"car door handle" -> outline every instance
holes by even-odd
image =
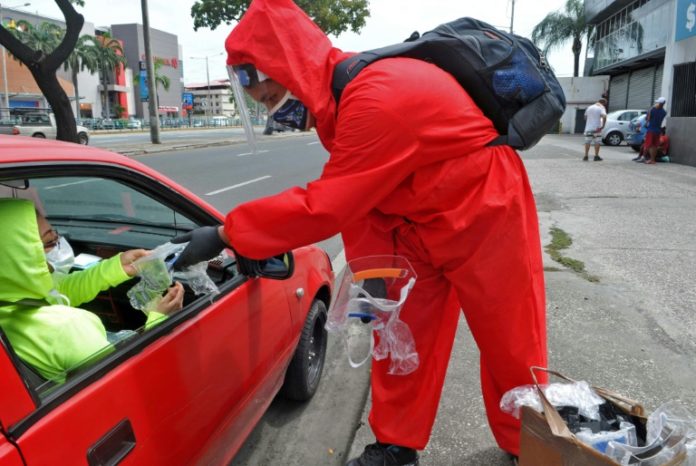
[[[113,428],[93,445],[89,449],[87,453],[88,464],[91,466],[111,466],[116,465],[122,461],[135,446],[136,439],[129,419],[124,419]]]

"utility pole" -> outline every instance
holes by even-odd
[[[511,11],[510,30],[510,34],[513,34],[514,17],[515,1],[516,0],[511,0],[511,6],[512,4]]]
[[[206,66],[206,72],[207,92],[205,104],[204,108],[206,121],[206,126],[210,126],[209,115],[209,108],[211,108],[212,98],[211,93],[209,71],[209,58],[217,56],[224,54],[222,52],[214,54],[200,57],[191,56],[190,59],[204,59]]]
[[[158,106],[154,68],[154,64],[152,58],[150,38],[150,33],[148,7],[147,0],[141,0],[141,4],[143,21],[143,34],[146,59],[146,68],[149,95],[148,104],[150,123],[151,142],[154,144],[160,144],[160,126],[159,117],[157,112]]]

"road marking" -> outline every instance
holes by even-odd
[[[50,186],[43,188],[46,190],[48,190],[60,188],[68,186],[94,182],[101,181],[100,179],[86,179],[88,180],[84,180],[73,182]]]
[[[320,144],[320,141],[316,141],[308,143],[307,144],[308,146],[313,145]]]
[[[238,157],[253,155],[255,154],[252,152],[247,153],[237,154]],[[260,150],[255,153],[257,154],[266,153],[270,151],[268,150]]]
[[[272,177],[270,175],[266,175],[255,179],[250,180],[234,185],[223,188],[207,193],[206,194],[207,196],[211,196],[230,190],[243,186],[256,182],[267,179]]]

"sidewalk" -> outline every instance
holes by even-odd
[[[178,150],[186,150],[235,144],[246,144],[247,140],[241,128],[234,128],[239,130],[238,134],[231,134],[223,136],[206,134],[206,129],[193,128],[189,129],[191,133],[191,138],[184,140],[167,140],[167,131],[161,131],[160,136],[161,144],[154,144],[150,142],[124,142],[114,143],[104,149],[114,152],[129,156],[163,152]],[[263,127],[255,127],[254,130],[257,141],[265,140],[269,138],[274,139],[303,135],[303,133],[298,131],[275,132],[271,135],[262,135]],[[100,134],[124,134],[115,132],[106,132]],[[149,137],[149,131],[145,131]]]
[[[587,273],[598,278],[599,282],[592,282],[554,261],[545,253],[549,358],[551,367],[571,377],[614,390],[643,403],[649,413],[664,401],[679,400],[696,412],[696,246],[696,168],[674,164],[645,165],[632,162],[635,153],[626,146],[600,148],[604,162],[582,162],[582,138],[575,136],[547,136],[532,150],[522,153],[537,201],[543,246],[549,244],[551,227],[559,228],[571,237],[573,244],[562,255],[584,262]],[[421,464],[441,466],[507,466],[511,463],[497,447],[488,427],[480,394],[478,353],[463,318],[460,323],[436,422],[429,445],[421,455]],[[368,400],[348,458],[359,455],[364,445],[375,441],[366,420],[370,405]]]

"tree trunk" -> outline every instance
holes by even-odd
[[[56,72],[59,67],[68,57],[75,47],[84,22],[83,16],[76,12],[69,0],[54,0],[65,16],[66,32],[60,44],[48,55],[33,49],[24,44],[15,37],[4,27],[0,27],[0,43],[29,69],[47,101],[54,112],[57,128],[57,139],[70,142],[77,142],[77,135],[76,124],[68,96],[59,84]]]
[[[579,70],[580,56],[582,48],[582,43],[581,38],[575,37],[573,41],[572,51],[574,55],[574,77],[579,77]]]
[[[108,89],[107,78],[106,70],[103,69],[103,81],[104,103],[103,111],[105,120],[110,118],[110,106]]]
[[[78,142],[76,124],[68,96],[60,85],[57,77],[55,71],[51,72],[43,69],[43,65],[40,61],[39,63],[34,63],[29,68],[36,82],[49,104],[54,113],[57,129],[57,139],[63,141],[74,142]]]
[[[78,69],[72,69],[72,79],[74,87],[75,97],[75,117],[77,122],[81,122],[81,118],[80,99],[78,81]]]

